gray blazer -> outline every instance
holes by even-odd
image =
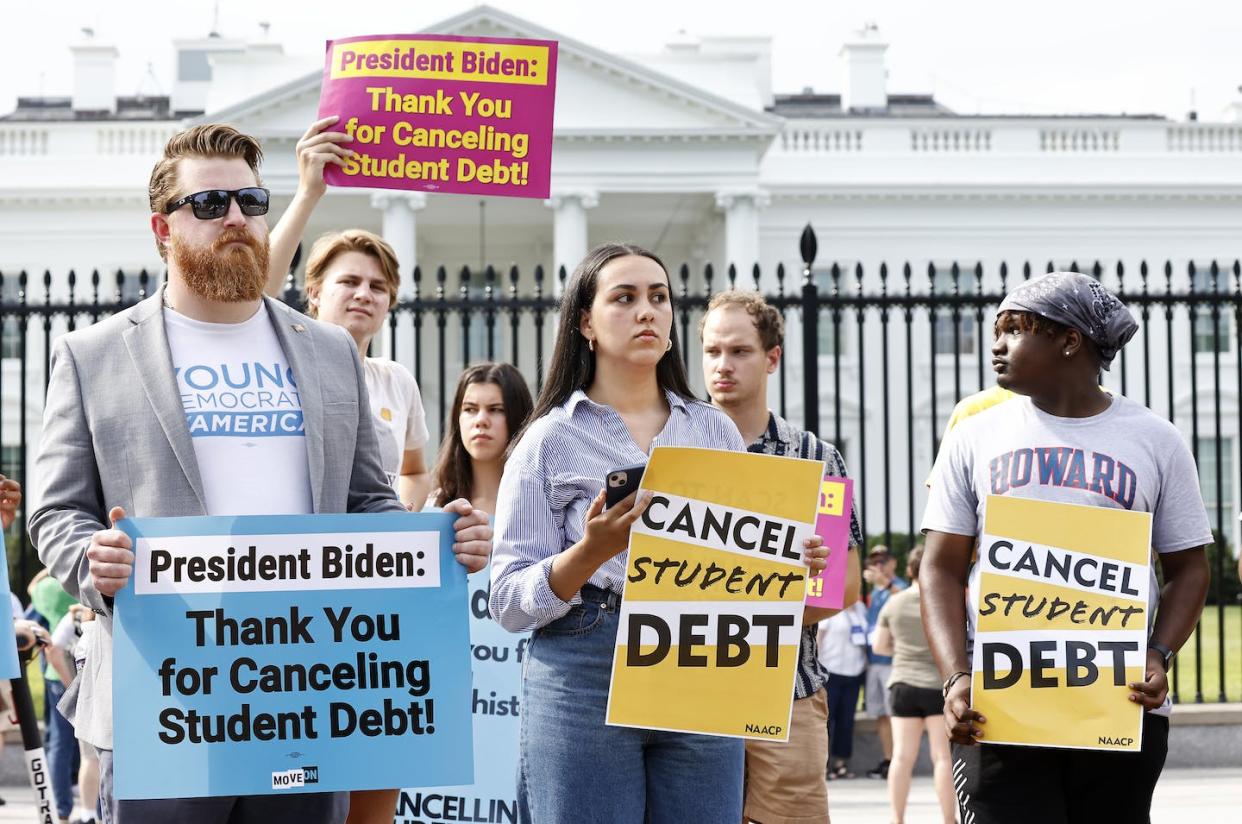
[[[35,460],[29,533],[42,561],[70,594],[98,613],[99,627],[87,651],[85,669],[74,681],[60,705],[81,738],[103,749],[112,749],[112,602],[93,587],[85,553],[93,533],[106,527],[110,507],[121,506],[131,518],[206,515],[203,486],[175,379],[162,311],[162,292],[129,309],[85,329],[60,336],[54,344],[39,454]],[[274,329],[295,376],[302,404],[314,511],[318,513],[402,511],[402,507],[381,466],[361,361],[354,342],[343,329],[313,320],[275,301],[264,298]]]

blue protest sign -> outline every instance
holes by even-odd
[[[529,633],[509,633],[492,620],[487,610],[490,591],[490,568],[469,575],[470,603],[470,639],[473,680],[471,699],[474,724],[474,784],[468,785],[404,789],[399,798],[394,821],[398,824],[421,824],[425,822],[464,821],[513,823],[517,821],[516,784],[519,748],[522,665],[530,641]]]
[[[134,539],[135,563],[132,582],[117,595],[114,634],[114,785],[117,798],[164,798],[392,788],[417,784],[457,784],[472,781],[467,575],[451,554],[453,514],[387,513],[351,515],[206,517],[125,520],[118,525]]]
[[[0,679],[13,679],[19,677],[21,673],[16,644],[12,610],[6,601],[0,608]],[[7,558],[4,543],[0,540],[0,594],[10,592]]]

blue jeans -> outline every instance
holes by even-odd
[[[56,802],[56,811],[59,818],[67,818],[73,810],[73,791],[77,778],[79,750],[73,726],[55,707],[65,693],[65,685],[59,680],[45,680],[46,735],[45,750],[51,782]]]
[[[848,676],[830,673],[827,685],[828,709],[828,729],[831,757],[846,761],[852,756],[852,749],[855,717],[860,687],[864,676]]]
[[[573,607],[568,614],[535,632],[524,661],[518,789],[518,818],[522,824],[716,824],[742,821],[744,744],[740,739],[605,726],[608,692],[619,619],[619,597],[589,586],[583,588],[584,603]]]

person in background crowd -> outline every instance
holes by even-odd
[[[67,820],[73,809],[73,797],[74,779],[79,769],[79,753],[73,725],[56,707],[65,693],[67,683],[73,679],[64,677],[62,673],[71,675],[64,661],[64,650],[43,648],[44,664],[44,719],[46,730],[44,746],[59,818]],[[31,606],[46,621],[48,630],[55,630],[76,602],[53,576],[43,574],[30,588]]]
[[[873,641],[880,612],[890,596],[906,588],[908,582],[896,575],[896,560],[885,545],[876,545],[869,551],[862,575],[871,587],[868,603],[867,622],[868,638],[872,645],[868,652],[868,661],[865,678],[865,709],[876,721],[877,733],[881,743],[883,760],[866,774],[871,778],[887,779],[893,751],[892,729],[890,722],[891,713],[887,683],[891,672],[892,658],[875,651]]]
[[[962,421],[945,444],[934,472],[922,527],[927,539],[922,567],[924,627],[944,680],[944,720],[951,739],[961,817],[979,824],[1062,824],[1097,821],[1149,822],[1151,799],[1167,753],[1169,703],[1167,673],[1171,659],[1193,630],[1203,608],[1209,579],[1204,546],[1213,540],[1193,458],[1179,432],[1169,423],[1124,396],[1110,396],[1099,386],[1099,375],[1136,331],[1138,324],[1122,303],[1088,275],[1063,272],[1046,274],[1014,289],[1002,302],[994,325],[993,363],[999,385],[1021,395]],[[1151,569],[1151,626],[1143,679],[1128,684],[1127,700],[1143,708],[1141,753],[976,744],[986,733],[987,719],[970,707],[971,664],[966,652],[967,621],[973,626],[976,578],[969,567],[989,494],[1152,513],[1151,543],[1163,574],[1162,588]],[[1063,483],[1052,475],[1027,483],[994,487],[995,458],[1034,448],[1107,457],[1108,466],[1127,466],[1134,481],[1126,497],[1116,493],[1110,484]]]
[[[1242,547],[1237,548],[1237,571],[1239,582],[1242,582]],[[1240,515],[1240,519],[1242,519],[1242,515]]]
[[[889,795],[894,824],[904,824],[909,790],[923,732],[927,732],[934,773],[934,781],[944,824],[955,824],[955,806],[949,756],[949,743],[942,730],[943,698],[940,693],[940,678],[923,630],[918,579],[923,547],[915,546],[907,558],[907,572],[911,585],[888,599],[879,615],[874,646],[877,653],[892,656],[892,666],[888,681],[893,737],[893,755],[888,774]]]
[[[0,474],[0,530],[6,533],[15,520],[17,510],[22,498],[21,486],[19,482]],[[4,742],[3,733],[14,724],[10,720],[12,706],[7,681],[0,681],[0,752],[3,752]],[[22,604],[15,594],[9,592],[14,620],[22,619],[23,609]],[[5,800],[0,797],[0,806],[4,806]]]
[[[866,607],[860,600],[819,623],[818,638],[819,660],[827,675],[829,758],[827,777],[831,780],[856,777],[848,767],[852,755],[854,724],[859,695],[867,665]]]
[[[144,517],[405,511],[383,470],[357,343],[343,330],[313,320],[263,296],[270,252],[266,219],[269,197],[257,174],[262,155],[258,140],[222,124],[201,124],[171,137],[149,181],[150,224],[158,251],[168,262],[168,280],[152,297],[93,326],[63,335],[54,342],[40,447],[33,475],[39,479],[28,527],[41,558],[70,593],[97,612],[99,625],[79,676],[61,704],[82,737],[99,749],[104,820],[237,824],[336,824],[345,820],[349,801],[344,792],[183,799],[119,800],[112,795],[112,600],[133,574],[132,540],[114,525],[130,513]],[[256,359],[290,372],[300,391],[258,401],[281,409],[281,419],[305,422],[268,437],[206,427],[190,431],[189,420],[217,412],[216,400],[190,392],[184,377],[193,368],[229,369],[234,376],[251,374],[242,366]],[[491,546],[486,513],[474,512],[467,501],[454,501],[457,560],[468,569],[482,568]],[[134,449],[135,432],[143,434],[143,449]],[[206,352],[216,367],[200,364]]]
[[[847,469],[837,449],[811,432],[800,430],[770,410],[767,397],[768,377],[777,370],[783,349],[784,327],[780,314],[756,292],[728,290],[713,297],[699,325],[704,382],[713,405],[723,410],[736,425],[751,452],[824,461],[827,476],[846,477]],[[828,710],[826,676],[818,661],[817,623],[837,610],[809,606],[805,608],[788,742],[746,741],[745,818],[759,824],[828,822],[829,816],[824,770],[828,759]],[[857,602],[860,582],[857,554],[849,555],[845,605]],[[851,526],[848,550],[855,552],[865,542],[851,501]]]
[[[533,408],[533,401],[524,379],[516,367],[503,363],[480,363],[466,369],[458,380],[452,410],[433,474],[434,490],[428,500],[429,505],[440,506],[455,498],[466,498],[477,509],[488,512],[495,511],[507,451],[515,437],[525,424]]]
[[[594,248],[576,268],[565,289],[560,324],[548,375],[530,422],[518,437],[505,466],[499,494],[490,604],[492,616],[509,631],[536,630],[525,660],[518,804],[520,822],[646,821],[650,824],[741,821],[744,746],[739,739],[604,725],[630,527],[649,503],[650,492],[634,492],[618,504],[605,508],[604,478],[611,469],[645,463],[654,444],[744,450],[745,444],[731,420],[722,412],[693,398],[677,348],[673,297],[666,268],[653,253],[632,245],[610,243]],[[804,554],[815,573],[823,567],[825,552],[812,537]]]
[[[94,622],[95,615],[93,611],[79,604],[73,604],[51,635],[53,645],[63,651],[65,660],[69,663],[67,673],[70,677],[66,683],[70,683],[82,669],[86,648],[83,638],[98,627]],[[74,810],[69,820],[70,824],[92,824],[96,821],[99,790],[99,769],[98,756],[93,746],[80,739],[77,743],[79,750],[78,782],[81,800]]]
[[[943,451],[943,446],[952,431],[963,421],[985,410],[1017,397],[1016,393],[998,386],[993,386],[974,393],[963,398],[954,405],[941,437],[931,472],[925,481],[925,486],[930,486],[932,476],[935,472],[935,465]]]
[[[430,510],[458,497],[468,499],[477,510],[495,512],[507,451],[529,416],[534,404],[522,374],[511,364],[486,362],[467,367],[458,380],[451,411],[433,475],[433,490],[426,504]],[[466,806],[479,797],[503,798],[509,809],[516,803],[520,720],[520,680],[523,652],[530,639],[510,635],[487,614],[487,599],[490,589],[490,570],[484,569],[470,575],[468,584],[471,595],[470,641],[474,649],[515,650],[511,659],[505,651],[486,660],[472,659],[472,699],[475,778],[473,786],[424,791],[458,796]],[[479,696],[511,697],[510,714],[493,714]]]
[[[19,652],[33,651],[34,647],[48,648],[53,647],[49,632],[40,623],[28,619],[15,617],[14,622],[15,638]]]
[[[0,753],[2,753],[5,745],[5,733],[17,724],[13,714],[12,698],[8,680],[0,679]],[[3,485],[9,480],[0,474],[0,523],[6,529],[14,521],[17,502],[9,503],[6,498],[6,490]],[[11,613],[14,621],[23,620],[24,608],[16,595],[10,591]],[[0,807],[7,802],[0,796]],[[17,491],[20,497],[20,486]]]

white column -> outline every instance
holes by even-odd
[[[554,284],[554,291],[560,293],[559,270],[563,266],[569,276],[588,251],[588,231],[587,210],[598,206],[598,194],[592,191],[557,192],[544,203],[554,211],[553,269],[549,274]]]
[[[725,257],[719,275],[726,276],[730,263],[736,267],[738,283],[750,286],[753,266],[759,262],[759,210],[769,203],[767,194],[757,189],[733,189],[719,191],[716,195],[716,207],[725,214]],[[765,284],[770,274],[774,277],[774,273],[763,272],[763,280]]]
[[[418,192],[394,192],[375,193],[371,197],[371,207],[382,211],[381,237],[392,247],[397,258],[399,275],[398,300],[410,298],[413,294],[413,271],[417,262],[417,225],[416,212],[426,207],[426,194]],[[413,334],[407,319],[397,333],[398,360],[407,364],[412,364]],[[372,353],[387,358],[391,352],[392,332],[390,325],[385,322],[372,346]],[[424,404],[431,403],[424,392]]]
[[[758,188],[720,190],[716,195],[716,205],[725,215],[725,255],[722,266],[716,274],[717,289],[727,288],[728,280],[728,268],[731,263],[736,267],[738,288],[754,289],[753,266],[759,262],[759,210],[769,204],[769,196]],[[759,290],[762,294],[775,294],[777,282],[774,271],[763,270],[760,275]],[[788,364],[794,376],[799,375],[801,367],[796,347],[789,344],[795,339],[786,326],[786,353],[794,353]],[[779,396],[779,375],[775,373],[768,378],[768,397],[771,402]],[[791,392],[790,411],[800,408],[798,392]],[[792,385],[799,385],[796,379]]]
[[[399,294],[403,299],[413,293],[412,273],[417,262],[417,227],[416,212],[426,207],[427,198],[423,192],[386,192],[373,194],[371,198],[371,206],[382,211],[382,237],[394,249],[399,265],[400,281]]]

